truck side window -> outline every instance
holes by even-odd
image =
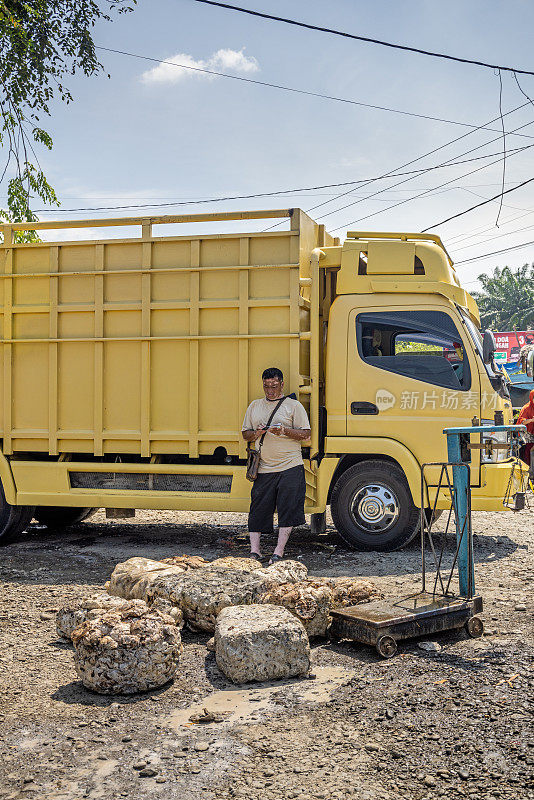
[[[425,311],[360,313],[356,319],[356,327],[358,351],[364,361],[376,367],[420,381],[455,390],[468,391],[471,386],[469,363],[460,335],[452,318],[443,311]]]

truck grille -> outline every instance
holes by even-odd
[[[210,492],[231,493],[232,475],[201,475],[179,474],[161,474],[101,472],[79,472],[71,471],[70,476],[71,488],[119,490],[150,491],[199,492]]]

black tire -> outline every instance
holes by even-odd
[[[33,517],[41,524],[50,529],[58,529],[74,525],[83,521],[93,514],[98,509],[94,508],[64,507],[42,506],[36,508]]]
[[[29,525],[33,516],[34,508],[26,506],[14,506],[9,504],[6,500],[3,488],[0,482],[0,546],[10,543],[18,537]]]
[[[393,462],[377,460],[368,460],[354,465],[341,474],[334,486],[331,497],[331,508],[334,524],[343,540],[353,549],[364,551],[376,551],[387,552],[401,548],[413,539],[419,528],[419,511],[414,505],[406,478],[401,468]]]

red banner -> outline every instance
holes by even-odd
[[[534,344],[534,331],[505,332],[494,332],[496,343],[496,347],[495,360],[503,362],[512,362],[518,360],[521,347],[526,344]]]

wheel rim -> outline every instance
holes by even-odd
[[[481,620],[476,617],[472,617],[468,622],[468,631],[470,635],[474,638],[478,638],[482,635],[483,631],[483,624]]]
[[[385,635],[379,639],[378,644],[378,650],[381,655],[386,658],[389,658],[396,654],[397,646],[395,641],[392,637]]]
[[[379,534],[386,532],[395,524],[399,516],[400,508],[398,500],[394,492],[387,486],[377,483],[362,486],[355,494],[350,506],[350,514],[356,524],[370,533]]]

